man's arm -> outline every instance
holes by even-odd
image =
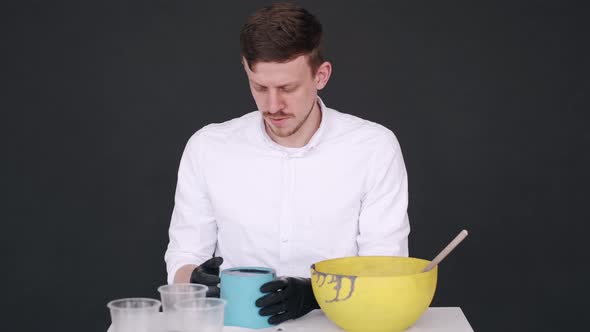
[[[209,286],[206,295],[208,297],[220,297],[220,289],[219,287],[220,279],[219,275],[220,271],[220,267],[223,262],[223,257],[212,257],[200,265],[186,265],[180,268],[175,274],[174,283],[194,283]]]
[[[375,145],[376,149],[370,163],[367,186],[367,190],[363,198],[359,218],[359,233],[357,240],[360,256],[373,255],[398,256],[408,256],[408,236],[410,228],[407,212],[408,202],[408,186],[407,175],[400,146],[392,131],[388,131],[386,135],[379,137]]]
[[[191,274],[194,268],[211,258],[214,252],[217,239],[217,226],[207,192],[202,169],[202,153],[200,132],[198,132],[189,139],[182,156],[178,172],[178,178],[175,196],[175,204],[169,230],[169,242],[165,257],[168,275],[168,283],[189,282]]]
[[[174,276],[173,283],[190,283],[191,275],[193,271],[197,268],[197,265],[188,264],[190,265],[185,265],[183,266],[179,269],[178,270]]]

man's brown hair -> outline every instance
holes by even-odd
[[[250,70],[258,62],[286,62],[302,55],[307,55],[313,75],[324,61],[322,54],[322,26],[316,17],[303,8],[291,3],[277,3],[259,9],[251,15],[241,29],[240,40],[241,54],[245,59]]]

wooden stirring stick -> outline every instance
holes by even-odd
[[[464,239],[468,234],[467,230],[463,230],[435,257],[425,268],[424,268],[422,272],[426,272],[430,270],[439,264],[460,242],[464,240]]]

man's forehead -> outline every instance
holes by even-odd
[[[269,83],[281,85],[288,84],[294,81],[298,81],[303,79],[310,75],[310,68],[305,56],[301,56],[286,62],[257,62],[251,65],[250,69],[244,60],[244,67],[250,80],[256,83],[261,84]]]

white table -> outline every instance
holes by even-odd
[[[405,332],[474,332],[462,311],[459,307],[430,307],[414,325]],[[328,320],[321,310],[315,310],[296,320],[292,320],[271,328],[259,329],[253,329],[225,326],[223,332],[249,332],[253,331],[262,332],[275,332],[279,331],[288,332],[342,332],[343,330]]]

